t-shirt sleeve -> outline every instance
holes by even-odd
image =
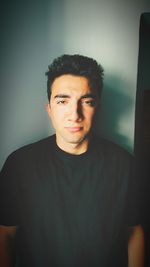
[[[17,225],[18,220],[17,216],[18,212],[17,213],[18,208],[17,205],[18,203],[17,198],[18,200],[17,179],[17,170],[14,158],[13,156],[9,156],[4,165],[0,173],[0,225]]]
[[[128,182],[128,186],[126,202],[125,209],[125,220],[127,224],[127,226],[131,227],[141,224],[141,208],[140,201],[141,203],[140,192],[140,184],[139,177],[137,177],[136,172],[136,167],[134,157],[132,157],[131,160],[130,168],[130,173]]]

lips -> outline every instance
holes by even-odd
[[[70,132],[74,132],[72,133],[77,132],[78,132],[82,130],[84,128],[82,127],[76,126],[78,127],[64,127]]]

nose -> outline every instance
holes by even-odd
[[[82,109],[80,103],[72,103],[70,108],[69,109],[69,120],[72,121],[77,122],[82,120],[83,118]]]

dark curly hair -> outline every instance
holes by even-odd
[[[50,102],[51,92],[51,88],[52,84],[56,78],[60,76],[65,74],[69,74],[77,76],[82,76],[88,79],[89,85],[92,88],[96,89],[100,98],[103,84],[103,75],[104,71],[101,65],[97,63],[94,59],[85,56],[79,55],[78,54],[72,55],[65,54],[55,59],[54,60],[51,65],[47,66],[49,70],[45,73],[47,77],[47,93],[48,99]]]

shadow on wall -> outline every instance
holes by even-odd
[[[96,118],[96,125],[94,130],[101,136],[102,136],[117,143],[129,151],[132,151],[131,143],[129,135],[130,134],[126,132],[125,128],[128,127],[129,122],[133,111],[133,100],[131,96],[132,95],[129,95],[129,85],[127,82],[123,82],[123,80],[118,78],[117,76],[112,76],[107,79],[104,85],[103,93],[102,94],[101,105],[100,110]],[[127,124],[126,122],[127,119]],[[132,124],[131,127],[133,126]]]

